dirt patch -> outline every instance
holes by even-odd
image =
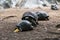
[[[59,24],[60,24],[60,10],[54,10],[56,11],[49,9],[51,8],[38,9],[21,9],[13,8],[9,8],[11,9],[7,9],[2,12],[0,12],[0,40],[43,40],[45,38],[53,38],[60,37],[60,33],[59,35],[55,34],[53,34],[46,32],[46,28],[45,30],[46,27],[47,29],[48,30],[54,32],[60,32],[60,31],[56,31],[56,25]],[[34,28],[34,30],[25,32],[14,33],[13,31],[15,28],[17,23],[20,22],[22,16],[24,12],[29,11],[40,11],[43,10],[45,11],[49,14],[50,18],[49,16],[49,21],[39,21],[39,23],[38,27]],[[6,19],[2,21],[3,18],[8,16],[12,16],[10,15],[14,16],[13,15],[18,17],[10,18]]]

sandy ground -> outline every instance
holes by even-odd
[[[35,9],[24,9],[12,8],[1,11],[0,12],[0,40],[42,40],[46,38],[58,38],[56,37],[60,38],[60,34],[56,34],[47,32],[46,29],[46,27],[48,31],[57,32],[59,33],[60,31],[57,31],[56,25],[59,24],[60,24],[60,9],[58,10],[51,10],[50,8],[46,8],[46,7],[42,9],[37,8]],[[41,11],[42,10],[46,11],[49,15],[49,21],[39,21],[38,20],[39,24],[38,26],[33,29],[35,30],[23,32],[14,33],[13,31],[16,26],[17,23],[21,21],[21,18],[24,12],[29,11]],[[2,21],[2,19],[5,17],[10,16],[13,15],[17,17],[15,17],[9,18]]]

